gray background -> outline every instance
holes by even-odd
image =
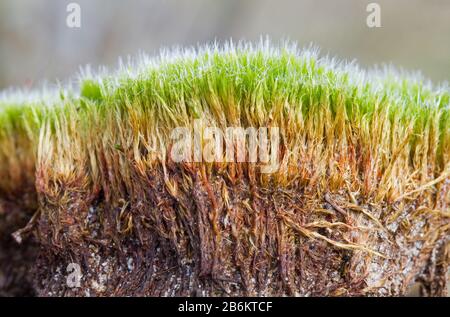
[[[392,63],[409,70],[421,70],[424,75],[436,83],[450,79],[450,0],[378,0],[382,10],[382,28],[368,28],[366,24],[366,4],[375,1],[357,0],[279,0],[275,1],[263,0],[115,0],[0,0],[0,89],[12,86],[31,88],[38,86],[45,78],[51,82],[57,79],[65,79],[77,73],[80,66],[90,64],[95,68],[101,65],[117,66],[118,56],[136,55],[140,50],[154,55],[162,47],[177,45],[187,46],[219,40],[234,39],[258,40],[261,35],[268,35],[275,41],[286,39],[298,41],[301,46],[313,43],[320,47],[323,54],[329,53],[343,59],[351,60],[355,59],[364,66],[383,63]],[[71,29],[66,26],[66,5],[71,2],[80,3],[82,10],[82,29]]]

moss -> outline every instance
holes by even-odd
[[[92,101],[95,101],[99,102],[102,100],[102,96],[101,89],[100,85],[92,80],[83,80],[81,84],[80,93],[81,98],[86,98]]]
[[[33,104],[15,105],[6,97],[0,103],[0,140],[3,158],[27,152],[27,165],[12,156],[2,162],[0,171],[5,181],[1,186],[12,193],[21,187],[14,175],[24,170],[33,175],[40,213],[34,229],[39,243],[48,247],[44,257],[53,268],[68,258],[81,258],[93,244],[104,261],[112,254],[116,268],[124,266],[119,259],[125,256],[139,263],[157,261],[148,285],[140,281],[136,266],[129,273],[129,281],[135,281],[145,295],[194,294],[192,286],[181,289],[175,284],[158,284],[158,274],[177,275],[184,282],[190,278],[209,295],[230,293],[245,295],[313,294],[318,295],[404,294],[409,283],[421,273],[434,250],[441,248],[448,236],[450,156],[449,93],[447,86],[435,87],[420,77],[399,73],[395,70],[367,71],[320,56],[313,50],[297,50],[292,44],[277,46],[264,42],[254,46],[247,44],[216,46],[161,54],[160,58],[141,57],[136,66],[126,66],[115,73],[80,79],[80,91],[33,100]],[[192,126],[193,120],[199,118],[207,125],[225,129],[230,126],[253,127],[279,127],[282,141],[278,147],[279,169],[270,174],[261,173],[261,163],[216,162],[212,163],[172,162],[170,152],[173,142],[170,135],[175,127]],[[135,285],[121,291],[106,287],[100,294],[134,294]],[[109,272],[111,278],[121,284],[124,277]],[[44,265],[41,274],[51,276],[50,268]],[[167,274],[167,265],[176,267],[173,272]],[[93,263],[90,270],[102,270]]]

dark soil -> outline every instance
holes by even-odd
[[[169,166],[167,179],[159,168],[142,175],[136,172],[132,187],[124,188],[120,195],[97,189],[77,188],[77,184],[57,184],[66,191],[38,191],[39,210],[30,203],[19,205],[4,200],[0,201],[0,295],[7,296],[292,296],[391,296],[406,295],[411,285],[419,282],[421,294],[427,296],[445,296],[447,286],[446,273],[449,266],[449,241],[448,220],[435,213],[418,212],[413,204],[400,208],[394,204],[371,204],[356,196],[358,207],[349,207],[347,192],[329,193],[297,185],[286,188],[268,185],[259,186],[251,169],[233,176],[216,171],[211,173],[195,166]],[[80,287],[68,287],[72,272],[67,265],[72,263],[80,266]],[[368,250],[348,247],[362,245]],[[392,222],[393,210],[399,214]],[[444,196],[449,188],[443,188]]]
[[[31,271],[35,263],[38,252],[38,247],[33,238],[28,239],[27,242],[19,245],[14,239],[12,235],[15,231],[25,227],[30,217],[30,211],[25,205],[21,205],[0,199],[0,296],[33,296],[37,294],[33,285],[33,277]]]
[[[42,247],[37,263],[35,280],[37,293],[41,296],[251,296],[397,296],[407,294],[409,287],[417,281],[421,282],[421,291],[424,295],[441,296],[446,292],[445,271],[449,264],[447,249],[449,235],[441,216],[430,213],[417,214],[413,205],[403,207],[395,221],[389,221],[393,206],[359,202],[361,207],[378,220],[378,224],[361,212],[345,207],[349,197],[344,192],[319,194],[315,191],[298,188],[284,189],[257,186],[250,170],[246,176],[234,179],[219,173],[208,174],[190,165],[182,173],[176,168],[169,170],[169,184],[158,169],[144,176],[135,175],[136,181],[126,197],[119,199],[101,191],[73,190],[65,205],[54,205],[61,197],[40,196],[44,212],[37,223],[36,234]],[[67,287],[68,263],[80,264],[82,276],[79,289]],[[363,245],[372,251],[382,253],[384,257],[359,249],[348,249],[334,245],[330,241],[350,245]],[[322,238],[313,238],[310,232],[317,232]]]

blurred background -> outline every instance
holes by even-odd
[[[0,0],[0,90],[14,85],[30,89],[36,87],[45,79],[51,82],[70,77],[79,71],[79,67],[89,64],[96,68],[101,65],[116,66],[120,56],[134,55],[141,51],[156,55],[160,48],[176,45],[188,46],[219,40],[258,40],[261,35],[267,35],[275,42],[281,39],[295,40],[302,46],[312,43],[320,47],[323,54],[331,54],[345,60],[355,60],[363,66],[386,63],[391,63],[409,70],[419,70],[435,83],[450,80],[450,0],[276,0],[67,0]],[[381,28],[369,28],[366,23],[367,16],[366,7],[369,2],[377,2],[381,8]],[[66,25],[67,5],[73,1],[81,6],[81,28],[70,28]]]

